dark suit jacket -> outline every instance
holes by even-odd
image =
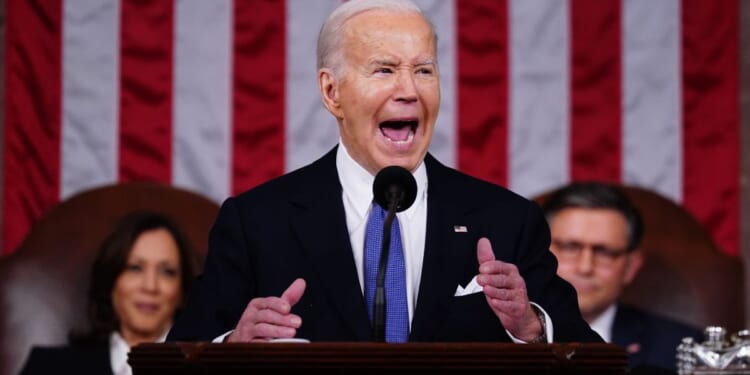
[[[296,336],[314,341],[366,341],[370,339],[370,324],[353,257],[336,166],[335,148],[318,161],[225,201],[209,236],[209,249],[203,273],[194,285],[186,307],[178,317],[166,340],[210,340],[234,328],[249,301],[258,296],[279,296],[298,276],[307,280],[307,289],[292,311],[302,317],[303,323]],[[549,250],[549,231],[539,206],[503,188],[471,177],[444,166],[428,155],[425,160],[428,179],[427,226],[423,267],[418,299],[412,321],[410,341],[511,341],[500,322],[489,307],[482,293],[454,298],[457,285],[465,286],[478,272],[476,245],[479,237],[488,236],[498,260],[515,263],[526,281],[529,298],[543,307],[553,319],[555,341],[601,341],[580,316],[573,287],[556,276],[556,260]],[[455,231],[457,225],[466,226],[467,233]]]
[[[109,347],[105,344],[101,345],[87,346],[37,347],[33,348],[21,372],[21,375],[74,374],[111,375],[112,371],[110,363]]]
[[[636,369],[648,367],[659,367],[676,371],[676,348],[684,337],[692,337],[698,342],[702,341],[702,332],[697,328],[635,308],[626,306],[619,306],[614,319],[612,331],[612,342],[624,347],[629,355],[629,367]]]

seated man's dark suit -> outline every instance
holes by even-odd
[[[702,332],[698,329],[682,323],[635,308],[621,305],[616,311],[612,331],[612,342],[625,348],[628,353],[629,367],[634,368],[641,366],[656,366],[676,371],[676,348],[684,337],[692,337],[698,342],[702,341]]]
[[[352,252],[336,164],[336,147],[318,161],[225,201],[210,234],[209,249],[204,271],[194,286],[186,305],[166,340],[211,340],[234,328],[249,301],[256,297],[279,296],[297,278],[305,278],[307,286],[301,300],[291,310],[303,318],[296,336],[314,341],[370,341],[370,324]],[[477,240],[484,235],[490,239],[497,259],[516,264],[526,283],[529,299],[543,307],[554,322],[554,341],[602,341],[581,318],[573,288],[556,275],[556,259],[548,249],[550,239],[547,224],[537,205],[503,188],[471,177],[444,166],[428,155],[425,160],[428,179],[427,226],[421,282],[409,336],[409,341],[511,341],[498,319],[488,305],[483,293],[454,297],[458,285],[465,286],[478,273]]]

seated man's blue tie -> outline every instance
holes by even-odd
[[[385,342],[407,342],[409,333],[409,321],[406,290],[405,264],[399,224],[398,219],[394,217],[391,227],[390,246],[385,273]],[[367,223],[365,238],[364,264],[365,274],[365,294],[370,320],[373,324],[378,267],[381,256],[384,224],[387,212],[378,203],[374,203]]]

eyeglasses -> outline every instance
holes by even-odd
[[[614,263],[628,252],[626,248],[612,248],[601,245],[592,245],[586,244],[576,241],[564,241],[553,239],[552,241],[552,245],[558,257],[562,261],[573,261],[579,258],[584,249],[590,249],[593,255],[594,261],[598,264],[604,266],[610,266],[616,264]]]

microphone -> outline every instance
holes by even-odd
[[[390,166],[381,169],[376,176],[373,185],[373,193],[375,202],[388,211],[383,225],[381,253],[376,276],[376,287],[373,308],[373,317],[372,336],[374,342],[385,342],[385,314],[386,306],[384,286],[387,261],[390,248],[391,226],[396,213],[407,209],[415,202],[417,191],[417,184],[411,173],[403,167],[397,166]]]

